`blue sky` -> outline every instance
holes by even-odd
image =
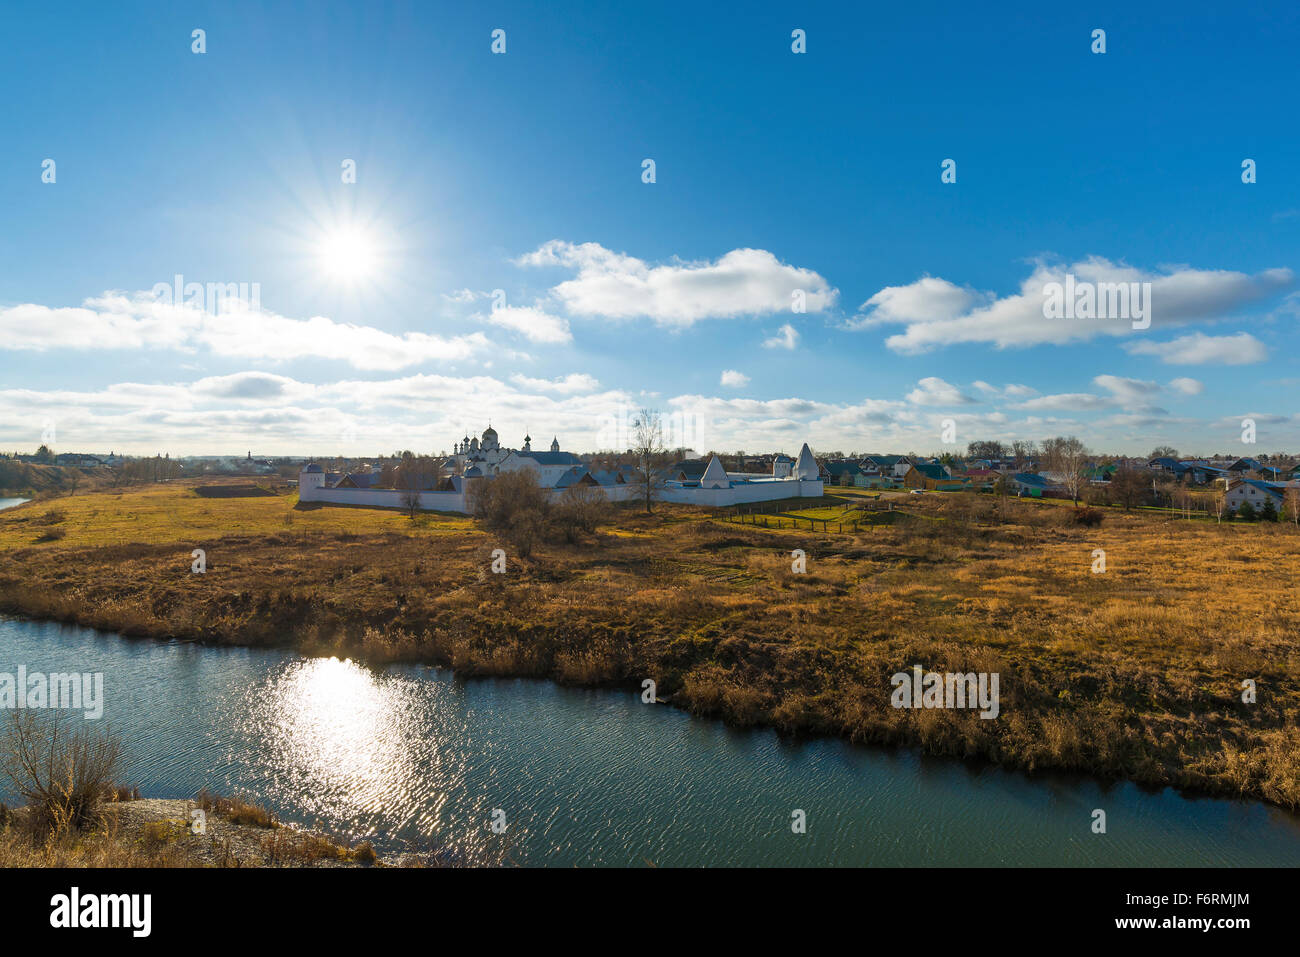
[[[6,4],[0,12],[0,90],[6,110],[0,182],[0,446],[145,452],[307,454],[442,449],[491,422],[512,446],[527,432],[578,451],[619,443],[618,421],[643,404],[663,411],[673,437],[702,449],[943,451],[943,421],[952,420],[957,442],[1077,434],[1096,450],[1141,453],[1165,443],[1189,453],[1299,451],[1296,252],[1300,246],[1297,14],[1291,6],[1091,4],[1074,11],[1005,3],[994,13],[959,4],[871,9],[859,4],[311,4]],[[1151,325],[1042,316],[1042,285],[1069,273],[1084,281],[1152,282]],[[220,304],[160,302],[155,286],[185,282],[258,284],[260,313]],[[1241,445],[1242,418],[1256,419],[1258,445]],[[807,53],[791,52],[793,29],[806,30]],[[956,183],[940,182],[943,160],[956,160]],[[192,30],[205,30],[206,53],[192,53]],[[1256,161],[1256,183],[1241,182],[1245,158]],[[491,53],[496,28],[506,30],[506,53]],[[342,162],[356,161],[356,183],[342,183]],[[1096,28],[1106,30],[1106,53],[1091,52]],[[55,183],[42,182],[43,160],[55,160]],[[805,313],[791,310],[795,289],[808,295]],[[642,182],[644,159],[654,159],[656,182]]]

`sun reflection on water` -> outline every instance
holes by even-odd
[[[261,770],[268,789],[278,799],[302,808],[312,821],[359,838],[401,830],[414,846],[465,856],[478,842],[447,806],[454,792],[463,791],[466,743],[456,729],[445,727],[447,709],[438,707],[439,692],[448,693],[449,685],[376,672],[349,660],[317,658],[290,663],[247,692],[242,723],[249,736],[258,739],[262,750]]]

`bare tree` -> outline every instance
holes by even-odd
[[[1006,518],[1007,501],[1012,491],[1012,481],[1007,474],[1001,474],[994,480],[992,490],[998,501],[998,520],[1005,522]]]
[[[1112,476],[1109,491],[1114,501],[1123,505],[1127,512],[1135,506],[1141,504],[1147,493],[1147,484],[1145,476],[1138,471],[1125,466],[1117,470]]]
[[[1300,487],[1294,486],[1289,486],[1285,494],[1286,510],[1288,515],[1297,526],[1300,527]]]
[[[1207,513],[1215,516],[1217,522],[1221,523],[1226,506],[1226,489],[1217,484],[1208,490],[1204,501]]]
[[[394,487],[401,490],[400,500],[403,508],[412,519],[420,509],[421,493],[433,489],[437,475],[437,464],[430,456],[416,456],[409,452],[405,452],[394,474]]]
[[[660,413],[656,410],[642,408],[632,419],[632,452],[638,464],[639,472],[637,483],[642,490],[647,513],[652,512],[652,503],[662,482],[661,474],[662,458],[665,451]]]
[[[1044,442],[1043,450],[1049,471],[1058,473],[1073,501],[1074,505],[1078,505],[1081,489],[1085,481],[1085,471],[1089,453],[1083,443],[1074,436],[1053,438]]]
[[[1014,465],[1017,470],[1021,469],[1030,461],[1038,455],[1038,450],[1035,442],[1029,441],[1015,440],[1012,444],[1012,453],[1014,457]]]
[[[967,457],[975,459],[1001,459],[1006,453],[1006,446],[998,440],[978,440],[968,443]]]

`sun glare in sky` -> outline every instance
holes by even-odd
[[[331,280],[347,284],[353,284],[373,279],[380,264],[376,242],[369,232],[357,226],[343,226],[330,229],[321,236],[317,249],[317,257],[321,271]]]

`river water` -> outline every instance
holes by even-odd
[[[830,740],[793,741],[770,731],[736,731],[621,691],[571,689],[536,680],[461,680],[444,669],[399,666],[376,671],[345,660],[306,658],[284,650],[232,649],[125,639],[87,629],[0,618],[0,672],[103,672],[105,722],[122,737],[129,761],[120,778],[154,797],[191,797],[199,788],[251,794],[287,819],[349,837],[369,837],[382,849],[413,848],[453,861],[504,861],[530,865],[1300,865],[1300,818],[1255,802],[1185,798],[1170,790],[1150,794],[1130,784],[1104,785],[1083,777],[1026,774]],[[1107,834],[1091,833],[1093,809],[1107,812]],[[806,834],[791,830],[795,810],[806,813]],[[493,815],[507,829],[493,833]]]

